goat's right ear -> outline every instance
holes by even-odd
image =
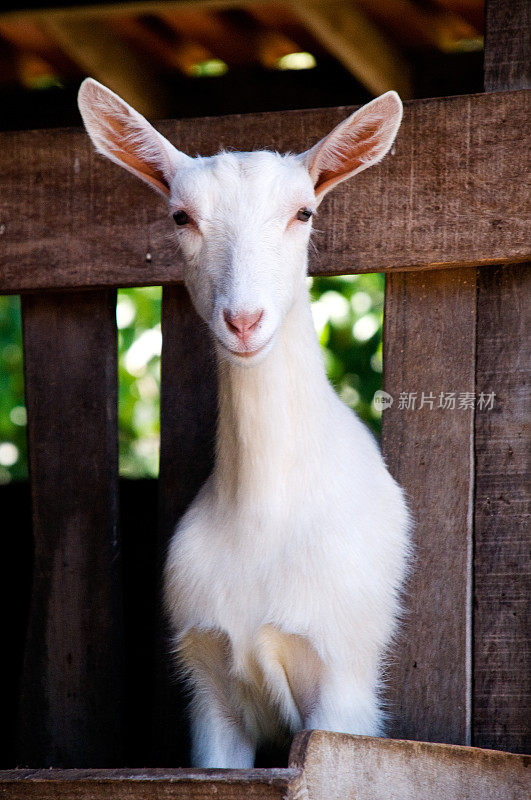
[[[179,151],[150,125],[142,116],[112,91],[91,78],[87,78],[81,85],[78,96],[78,104],[85,127],[97,151],[134,174],[165,196],[169,197],[171,180],[179,168],[192,159]]]

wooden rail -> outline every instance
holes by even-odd
[[[143,800],[206,800],[213,798],[232,800],[342,800],[354,797],[358,800],[418,800],[435,795],[441,800],[521,800],[530,788],[529,771],[531,761],[529,757],[473,748],[428,743],[391,740],[318,731],[303,731],[295,737],[291,750],[289,767],[282,769],[217,770],[186,769],[40,770],[13,770],[0,772],[0,798],[20,800]]]
[[[327,275],[360,272],[430,269],[468,265],[512,263],[531,259],[531,249],[522,157],[529,148],[529,94],[523,91],[416,101],[406,104],[404,121],[393,153],[380,165],[341,186],[324,201],[316,226],[323,232],[315,235],[319,253],[311,261],[311,273]],[[0,187],[0,294],[38,290],[175,283],[182,279],[181,267],[163,205],[148,189],[95,154],[87,137],[81,130],[47,130],[0,134]],[[157,127],[187,153],[212,154],[224,146],[243,150],[263,147],[295,152],[306,149],[353,109],[341,108],[165,122]]]

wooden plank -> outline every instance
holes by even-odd
[[[531,259],[523,163],[529,129],[527,92],[416,101],[406,104],[405,119],[394,150],[381,164],[341,185],[322,202],[315,239],[319,252],[311,261],[312,274],[333,274],[371,271],[437,268],[449,265],[501,263]],[[0,218],[0,293],[41,289],[177,283],[183,275],[165,210],[153,192],[93,152],[87,136],[78,129],[0,133],[0,183],[2,187]],[[264,146],[295,151],[308,147],[353,109],[345,108],[259,114],[161,123],[160,130],[186,152],[214,153],[223,145],[247,150]]]
[[[502,269],[480,270],[478,276],[476,391],[495,392],[494,409],[476,412],[475,433],[476,486],[474,529],[474,602],[473,743],[516,752],[531,749],[529,721],[531,715],[531,651],[527,618],[531,581],[531,559],[528,545],[529,495],[530,480],[528,446],[529,436],[529,333],[531,317],[531,277],[528,265],[508,265]],[[489,91],[529,86],[529,4],[522,0],[498,0],[487,4],[485,66],[485,89]]]
[[[295,797],[300,782],[299,771],[295,769],[247,770],[127,770],[101,770],[39,771],[17,770],[0,772],[0,797],[7,797],[11,800],[22,800],[26,798],[35,798],[39,800],[105,800],[112,798],[118,800],[205,800],[211,798],[222,798],[226,800],[281,800],[288,797]]]
[[[531,406],[530,375],[531,271],[528,265],[514,265],[481,271],[478,277],[477,356],[476,380],[477,392],[496,393],[492,410],[477,410],[475,422],[475,447],[476,475],[474,565],[474,683],[473,744],[516,752],[530,751],[531,746],[529,723],[531,716],[531,667],[528,614],[531,591],[531,558],[528,533],[531,508],[530,496],[531,478],[529,459],[529,410]]]
[[[161,569],[169,541],[178,521],[211,471],[213,465],[217,400],[217,380],[215,359],[210,335],[206,326],[194,310],[186,289],[182,286],[164,288],[162,308],[161,405],[161,437],[159,491],[159,565]],[[152,746],[155,763],[188,764],[188,723],[185,710],[187,705],[185,694],[174,678],[174,668],[169,655],[168,633],[161,621],[159,626],[156,650],[156,669],[154,685],[153,739]]]
[[[119,510],[123,588],[125,685],[124,698],[125,709],[123,763],[133,767],[147,767],[151,732],[152,706],[151,688],[153,676],[153,646],[155,621],[160,612],[160,571],[156,569],[155,556],[157,533],[157,479],[123,479],[119,481]],[[16,741],[16,726],[19,698],[18,689],[22,670],[25,634],[27,627],[31,588],[33,546],[30,487],[28,482],[16,481],[0,486],[1,531],[3,535],[2,558],[0,562],[0,601],[5,609],[10,603],[10,612],[4,614],[2,633],[2,662],[4,679],[0,687],[0,769],[9,769],[17,764]]]
[[[402,630],[392,652],[389,668],[390,736],[401,738],[460,744],[470,743],[470,603],[473,467],[473,408],[459,408],[461,393],[474,392],[476,280],[475,269],[400,274],[387,275],[384,326],[384,389],[394,397],[393,405],[383,413],[383,450],[390,470],[406,491],[415,523],[413,568],[404,599],[406,611]],[[400,393],[416,393],[416,409],[401,408]],[[455,409],[439,407],[441,393],[455,392]]]
[[[343,800],[350,798],[363,800],[415,800],[435,796],[440,800],[520,800],[529,796],[531,760],[527,757],[468,747],[429,743],[391,740],[317,731],[306,731],[295,737],[290,756],[290,766],[302,770],[303,797],[313,800]]]
[[[8,768],[16,765],[16,732],[19,696],[18,692],[23,661],[24,647],[31,592],[31,572],[33,549],[29,484],[25,481],[13,481],[0,486],[0,506],[2,517],[2,558],[0,562],[0,605],[5,610],[2,616],[2,665],[3,679],[0,688],[0,768]]]
[[[79,293],[51,293],[45,296],[26,295],[22,301],[26,395],[35,552],[32,601],[22,682],[18,763],[34,766],[62,766],[109,765],[120,763],[122,739],[121,718],[122,666],[119,543],[117,533],[117,363],[114,289]]]
[[[524,0],[488,0],[486,7],[486,34],[484,64],[485,89],[490,92],[508,90],[527,89],[531,88],[530,62],[531,54],[531,22],[529,18],[529,4]]]
[[[297,769],[209,770],[150,769],[142,770],[15,770],[0,772],[0,796],[14,800],[107,800],[206,800],[212,798],[227,800],[282,800],[289,797],[295,799],[300,782],[300,773]]]
[[[389,740],[319,731],[305,731],[296,735],[291,751],[289,768],[261,770],[124,770],[15,770],[0,772],[0,796],[16,800],[35,798],[42,800],[101,800],[111,797],[121,800],[157,800],[189,798],[197,800],[218,797],[234,800],[241,798],[282,798],[286,800],[343,800],[349,796],[358,800],[388,800],[391,785],[394,800],[416,800],[436,791],[441,800],[520,800],[529,788],[529,757],[473,748],[417,742]]]

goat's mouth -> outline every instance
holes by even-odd
[[[244,358],[251,358],[257,355],[263,351],[267,347],[271,341],[272,337],[271,337],[259,347],[253,350],[234,350],[230,348],[226,348],[232,355]]]
[[[274,333],[260,346],[251,350],[238,350],[230,348],[220,339],[216,337],[223,350],[230,354],[230,355],[239,359],[251,359],[265,351],[271,343],[274,337]]]

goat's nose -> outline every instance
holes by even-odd
[[[242,339],[244,338],[257,327],[264,314],[264,310],[260,309],[251,313],[241,313],[233,315],[225,308],[223,315],[227,326],[230,332],[235,334]]]

